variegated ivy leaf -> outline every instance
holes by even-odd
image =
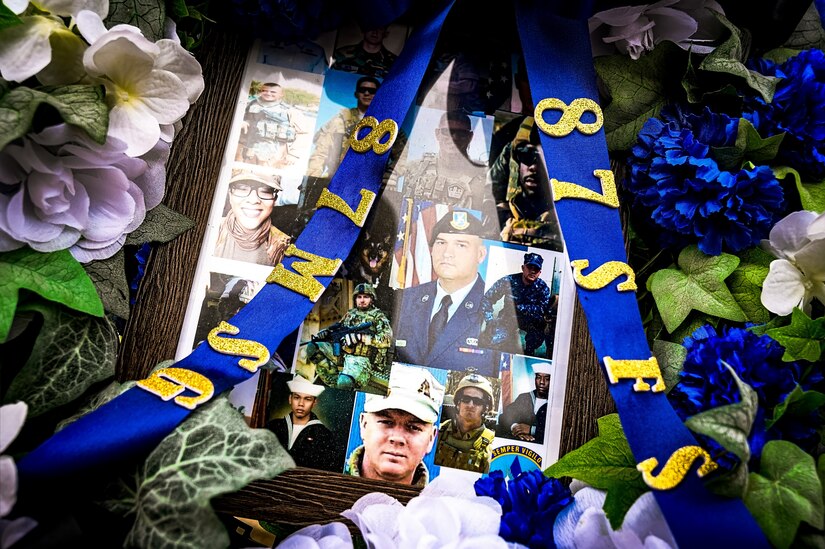
[[[164,205],[160,204],[148,212],[144,221],[137,229],[128,235],[126,241],[126,245],[135,245],[150,242],[167,242],[195,226],[194,222],[187,217],[171,209]]]
[[[745,322],[745,316],[724,281],[736,268],[741,260],[734,255],[723,253],[717,256],[709,256],[702,253],[694,244],[681,251],[678,258],[678,267],[659,270],[650,276],[647,282],[647,287],[653,295],[667,330],[671,333],[683,323],[693,309],[715,316],[738,322]]]
[[[280,445],[273,432],[262,429],[250,429],[241,415],[225,398],[219,398],[198,410],[161,442],[146,460],[137,476],[137,485],[131,505],[136,513],[136,521],[125,542],[126,546],[133,547],[210,549],[229,546],[229,538],[221,522],[210,507],[210,499],[221,494],[238,490],[253,480],[273,477],[287,468],[294,467],[294,461]]]
[[[815,182],[803,182],[799,173],[791,167],[780,166],[771,169],[778,180],[783,180],[790,176],[792,178],[799,195],[801,204],[803,209],[820,213],[825,211],[825,181]]]
[[[655,340],[652,347],[652,351],[658,362],[665,382],[667,393],[677,383],[687,354],[687,350],[683,345],[662,340]]]
[[[800,525],[803,521],[818,529],[825,527],[825,506],[823,502],[823,489],[818,476],[814,458],[792,443],[775,439],[766,443],[762,453],[760,471],[750,473],[747,493],[744,499],[746,506],[756,520],[770,542],[776,547],[783,549],[791,546]]]
[[[84,269],[93,283],[106,311],[124,319],[128,319],[130,311],[129,302],[129,288],[125,272],[125,261],[123,249],[119,249],[113,256],[106,259],[93,261],[82,265]]]
[[[711,409],[692,416],[685,421],[686,426],[695,432],[711,437],[723,447],[737,456],[741,461],[733,475],[716,481],[717,487],[721,492],[739,497],[743,496],[747,487],[747,464],[751,456],[748,437],[754,422],[758,406],[758,399],[754,390],[740,379],[729,365],[724,364],[734,379],[741,396],[740,402]]]
[[[8,402],[21,400],[29,404],[29,417],[35,417],[72,401],[83,395],[90,386],[114,375],[118,340],[118,335],[112,323],[106,317],[98,318],[76,312],[47,301],[25,303],[19,310],[39,313],[43,318],[43,324],[31,354],[22,369],[12,380],[4,400]]]
[[[727,280],[727,284],[734,298],[744,313],[748,321],[758,323],[764,323],[770,321],[770,312],[761,304],[761,297],[762,285],[769,271],[770,262],[775,258],[760,248],[750,248],[737,254],[741,262]]]
[[[109,0],[109,14],[106,20],[107,28],[116,24],[123,23],[138,27],[146,38],[154,42],[165,37],[163,33],[166,14],[165,0]]]
[[[819,14],[816,7],[816,3],[812,2],[794,31],[783,45],[784,47],[799,50],[814,48],[822,49],[825,48],[825,31],[823,29]]]

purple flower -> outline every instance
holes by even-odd
[[[502,507],[502,516],[499,533],[505,540],[526,545],[532,549],[555,547],[553,536],[553,525],[557,516],[573,500],[570,490],[556,479],[546,477],[541,471],[535,470],[521,473],[507,483],[502,472],[497,470],[478,480],[475,484],[476,493],[481,496],[488,496],[497,500]]]
[[[678,107],[665,107],[658,118],[651,118],[645,124],[629,157],[630,175],[624,182],[633,209],[648,226],[648,233],[657,235],[660,245],[667,247],[681,247],[696,242],[701,251],[709,255],[719,255],[724,249],[738,251],[756,244],[767,235],[774,222],[781,214],[784,202],[781,186],[767,166],[727,171],[721,168],[714,156],[714,149],[734,146],[739,120],[704,109],[696,115]]]
[[[751,67],[766,75],[780,77],[773,100],[768,104],[759,96],[745,96],[744,115],[765,137],[785,132],[777,158],[799,171],[805,181],[822,181],[825,177],[825,114],[821,108],[825,95],[825,53],[817,49],[803,51],[780,64],[764,59],[756,60]]]
[[[9,251],[27,245],[38,251],[49,252],[67,248],[81,263],[113,256],[123,245],[126,235],[142,223],[148,210],[158,205],[163,197],[165,180],[165,164],[169,151],[168,145],[161,141],[142,158],[131,158],[125,154],[126,145],[110,136],[104,146],[95,143],[80,131],[64,124],[47,128],[38,134],[31,134],[0,151],[0,251]]]

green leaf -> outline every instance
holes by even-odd
[[[614,151],[628,149],[634,145],[638,134],[644,124],[649,118],[657,116],[669,93],[668,84],[676,79],[684,67],[687,54],[677,46],[669,42],[664,42],[657,45],[652,51],[635,61],[624,55],[616,55],[597,57],[594,62],[597,73],[606,87],[612,101],[604,108],[604,128],[609,150]]]
[[[234,409],[225,398],[219,398],[195,412],[171,434],[162,441],[146,460],[137,476],[136,501],[122,503],[136,510],[136,521],[124,544],[130,547],[202,548],[220,548],[229,546],[229,539],[223,525],[210,506],[210,499],[221,494],[238,490],[253,480],[273,477],[287,468],[294,467],[294,462],[280,445],[273,432],[263,429],[252,429],[247,426],[241,414]]]
[[[33,311],[42,315],[44,322],[29,359],[11,383],[5,396],[5,402],[21,400],[29,404],[29,417],[35,417],[79,398],[91,385],[114,375],[118,340],[118,335],[112,323],[106,318],[97,318],[71,311],[51,302],[41,301],[24,304],[20,309],[26,311]]]
[[[779,78],[765,76],[756,71],[750,70],[743,64],[746,60],[750,43],[749,35],[734,25],[722,14],[714,11],[714,16],[726,27],[731,31],[731,36],[704,59],[699,66],[700,70],[733,75],[744,79],[745,83],[762,96],[766,102],[771,102]]]
[[[784,137],[784,132],[764,139],[747,119],[740,118],[738,123],[737,136],[734,146],[714,148],[713,155],[722,170],[737,171],[747,162],[758,164],[767,163],[775,158]]]
[[[170,0],[169,5],[169,10],[171,11],[175,18],[181,18],[189,16],[189,10],[185,0]]]
[[[801,50],[814,48],[821,49],[825,48],[825,35],[819,14],[813,1],[794,31],[783,45],[786,48]]]
[[[126,241],[126,245],[136,245],[148,242],[167,242],[195,226],[194,222],[187,217],[161,204],[148,212],[144,221],[137,229],[128,235]]]
[[[727,280],[727,284],[734,298],[744,313],[747,321],[758,323],[767,323],[770,319],[770,312],[761,304],[761,293],[763,283],[769,271],[770,262],[775,258],[760,248],[753,247],[743,251],[737,254],[741,262]]]
[[[55,87],[45,87],[38,90],[20,86],[0,96],[0,149],[29,131],[36,111],[41,104],[46,104],[55,108],[66,123],[79,127],[98,143],[104,144],[108,127],[108,108],[104,100],[103,86],[79,85]]]
[[[598,419],[598,436],[564,456],[545,471],[546,475],[556,478],[567,476],[584,481],[594,487],[607,491],[604,510],[613,528],[618,529],[621,525],[625,515],[637,498],[648,490],[642,479],[622,428],[617,414],[611,414]]]
[[[808,183],[802,182],[800,174],[792,168],[783,166],[772,168],[776,178],[782,180],[789,176],[793,177],[795,185],[799,194],[802,207],[806,210],[822,213],[825,209],[825,181]]]
[[[668,332],[673,332],[688,316],[691,311],[695,310],[726,319],[741,322],[746,320],[744,313],[723,281],[736,269],[740,260],[735,256],[723,253],[718,256],[706,256],[694,245],[685,248],[679,255],[677,262],[680,269],[671,268],[659,270],[649,277],[647,286],[653,295]]]
[[[805,391],[798,384],[791,393],[789,393],[785,400],[774,408],[773,417],[766,420],[766,429],[772,428],[774,424],[786,415],[791,416],[806,416],[818,408],[825,404],[825,394],[815,390]]]
[[[679,379],[679,372],[681,372],[687,352],[687,350],[683,345],[662,340],[655,340],[652,347],[652,351],[659,364],[666,387],[667,393],[675,386]]]
[[[120,249],[116,254],[104,260],[97,260],[82,265],[93,283],[102,301],[105,310],[123,319],[128,319],[130,313],[129,298],[129,288],[125,272],[124,250]]]
[[[106,20],[107,28],[122,23],[128,24],[138,27],[147,38],[153,42],[164,38],[164,23],[166,16],[165,0],[109,0],[109,14]]]
[[[72,309],[95,316],[103,316],[103,307],[91,281],[79,263],[65,250],[49,253],[38,253],[26,247],[10,252],[0,253],[0,342],[5,341],[17,306],[19,289],[26,289],[34,292],[49,300],[61,303]]]
[[[785,348],[785,353],[782,357],[783,361],[806,360],[813,362],[818,361],[825,347],[825,317],[813,320],[798,308],[794,308],[791,317],[791,324],[787,326],[768,330],[767,335],[775,340]]]
[[[823,489],[818,477],[813,457],[788,441],[769,441],[763,448],[759,473],[752,472],[749,477],[748,489],[745,498],[745,504],[758,523],[770,542],[781,549],[789,547],[802,521],[822,530],[825,511],[823,503]]]
[[[9,27],[17,25],[22,23],[22,21],[18,15],[17,15],[6,6],[5,3],[0,2],[0,30]]]
[[[694,432],[708,436],[712,438],[728,451],[739,457],[741,462],[734,474],[724,479],[717,479],[715,488],[732,497],[743,497],[747,488],[747,464],[751,455],[748,440],[748,436],[751,430],[755,419],[758,406],[758,398],[754,390],[740,379],[729,365],[724,364],[734,379],[742,399],[737,403],[713,408],[690,417],[685,421],[685,425]]]

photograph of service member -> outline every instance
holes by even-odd
[[[437,430],[437,422],[444,394],[444,385],[427,369],[398,364],[394,364],[390,380],[390,390],[387,396],[357,394],[363,400],[363,410],[358,418],[358,429],[353,426],[350,444],[353,448],[347,460],[345,474],[423,487],[429,482],[431,472],[424,460],[433,448]]]
[[[396,361],[451,370],[465,370],[473,367],[479,374],[492,375],[496,362],[495,352],[479,346],[480,331],[484,320],[481,307],[484,294],[484,281],[478,269],[488,253],[481,236],[483,228],[480,221],[470,212],[461,210],[449,210],[432,228],[430,238],[430,260],[436,280],[405,289],[401,293],[400,307],[396,307],[395,324]]]

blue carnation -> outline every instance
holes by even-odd
[[[764,59],[752,62],[751,67],[764,74],[781,78],[772,101],[768,103],[758,96],[748,96],[744,98],[744,116],[755,126],[763,137],[786,133],[776,158],[799,171],[805,181],[822,181],[825,177],[825,114],[821,107],[825,100],[825,53],[817,49],[804,51],[780,64]]]
[[[784,201],[782,189],[769,167],[763,166],[733,172],[722,170],[713,156],[714,149],[734,146],[737,137],[738,120],[704,109],[697,114],[677,107],[665,107],[658,118],[647,120],[629,157],[629,176],[625,181],[633,209],[648,226],[646,232],[657,235],[660,246],[678,248],[697,242],[700,250],[709,255],[719,255],[723,250],[738,251],[756,244],[767,235],[782,211]]]
[[[816,415],[787,422],[779,421],[767,430],[766,421],[777,405],[783,402],[791,391],[801,382],[802,388],[807,390],[815,380],[810,377],[803,379],[800,365],[795,362],[782,362],[784,348],[767,335],[759,336],[744,328],[727,328],[720,335],[710,324],[696,330],[684,343],[688,351],[678,383],[668,394],[668,399],[682,420],[709,409],[739,402],[741,398],[734,379],[723,363],[730,365],[741,380],[751,386],[757,394],[759,408],[749,440],[752,456],[758,459],[765,442],[774,439],[790,440],[805,449],[814,449],[819,422]],[[716,443],[706,437],[699,437],[724,469],[732,469],[737,458],[724,452]]]
[[[508,482],[501,471],[496,470],[475,482],[476,495],[493,497],[502,505],[502,517],[499,534],[506,541],[520,543],[534,549],[554,548],[553,527],[558,513],[573,501],[572,495],[569,489],[556,479],[546,477],[541,471],[535,470],[521,473]]]

